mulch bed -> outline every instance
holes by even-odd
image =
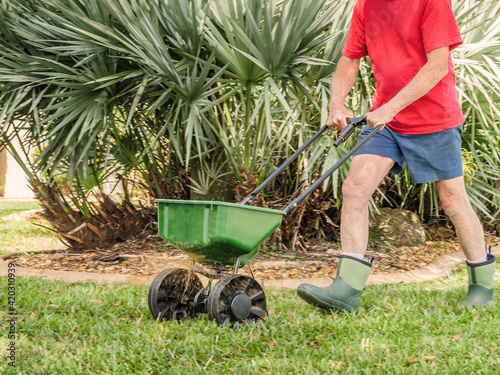
[[[50,252],[24,253],[10,257],[9,261],[20,267],[39,269],[147,276],[154,276],[164,269],[170,267],[190,267],[193,263],[187,255],[171,246],[165,246],[165,242],[160,236],[156,235],[145,239],[137,239],[117,244],[111,249],[98,249],[79,251],[69,249]],[[261,279],[292,279],[330,277],[335,275],[341,251],[335,243],[318,240],[310,240],[304,244],[304,249],[277,251],[270,247],[264,248],[252,259],[251,266],[254,276]],[[459,251],[460,247],[452,229],[443,226],[427,228],[427,232],[434,241],[427,241],[424,247],[393,247],[388,242],[384,248],[369,248],[365,259],[373,258],[372,274],[406,272],[424,267],[441,255]],[[40,210],[31,210],[10,215],[2,218],[3,220],[16,221],[39,219]],[[487,234],[486,242],[495,246],[500,244],[500,238]],[[249,267],[245,267],[240,270],[241,274],[250,275]]]
[[[189,266],[192,262],[185,254],[171,246],[164,246],[164,240],[157,236],[153,236],[145,240],[134,240],[116,244],[112,249],[104,250],[98,249],[79,252],[70,249],[49,253],[42,253],[22,254],[9,258],[9,262],[15,262],[17,266],[29,268],[102,273],[113,273],[146,276],[154,276],[163,269],[173,265],[178,266]],[[335,275],[340,251],[335,244],[324,241],[312,241],[306,244],[306,251],[299,250],[293,251],[288,250],[282,252],[266,250],[261,250],[251,263],[252,270],[255,277],[265,279],[284,279],[328,277]],[[372,270],[372,274],[404,272],[417,269],[427,265],[438,256],[461,250],[456,240],[428,241],[425,247],[400,247],[387,251],[367,250],[367,257],[375,257]],[[489,237],[488,242],[494,245],[499,245],[500,239],[496,237]],[[250,274],[248,267],[243,267],[239,273]]]

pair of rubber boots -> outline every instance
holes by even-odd
[[[369,262],[345,255],[341,255],[338,266],[337,275],[333,283],[327,287],[317,287],[310,284],[301,284],[297,290],[298,295],[305,301],[310,304],[321,308],[342,311],[353,312],[360,306],[360,296],[370,274],[373,258]],[[472,306],[479,307],[489,302],[496,302],[494,291],[494,276],[496,263],[496,259],[491,253],[491,245],[486,246],[487,261],[477,264],[470,264],[467,260],[467,267],[469,278],[469,284],[468,295],[459,305]]]

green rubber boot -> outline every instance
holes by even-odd
[[[469,278],[469,284],[467,297],[458,305],[465,306],[470,306],[479,307],[489,302],[496,303],[494,292],[494,276],[496,265],[496,259],[491,253],[491,245],[486,245],[487,259],[485,262],[477,264],[470,264],[467,260],[467,267]]]
[[[319,287],[309,284],[301,284],[297,289],[298,295],[305,301],[310,304],[321,308],[352,312],[358,309],[360,302],[360,296],[370,274],[373,258],[367,262],[350,256],[342,255],[340,257],[336,278],[333,283],[327,287]]]

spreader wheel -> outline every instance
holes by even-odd
[[[193,299],[203,286],[200,280],[193,270],[178,268],[170,268],[164,270],[157,275],[150,286],[148,294],[148,306],[153,317],[157,320],[176,320],[185,319],[189,317],[194,317],[197,313],[193,303]]]
[[[249,276],[233,274],[218,281],[210,293],[207,304],[208,314],[209,319],[214,321],[221,326],[229,326],[237,328],[238,324],[248,324],[252,321],[258,321],[264,318],[266,314],[266,300],[264,291],[257,281]]]

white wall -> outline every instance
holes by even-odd
[[[0,180],[4,186],[0,193],[4,198],[34,198],[34,195],[28,184],[26,176],[23,170],[12,156],[5,150],[3,150],[1,159],[5,162],[0,163]],[[14,143],[16,147],[20,147],[16,140]]]

